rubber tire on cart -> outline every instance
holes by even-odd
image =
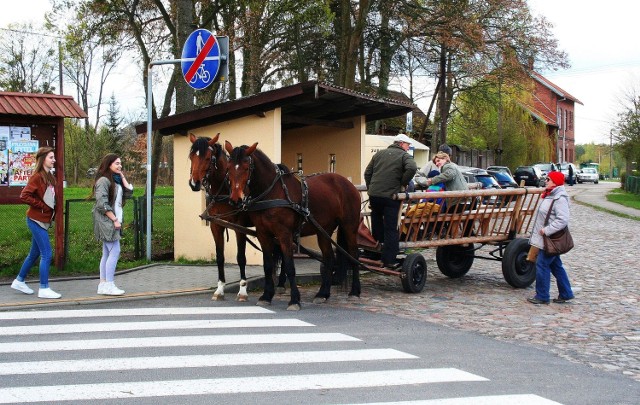
[[[418,253],[410,253],[405,259],[402,266],[403,275],[402,275],[401,280],[404,291],[410,293],[420,293],[426,284],[427,274],[427,266],[426,261],[422,255]]]
[[[436,261],[441,273],[450,278],[459,278],[465,275],[471,268],[474,260],[474,255],[473,253],[475,249],[473,243],[466,246],[459,245],[443,246],[438,247],[436,251]]]
[[[525,288],[529,286],[535,281],[536,275],[536,268],[535,264],[526,260],[530,247],[528,239],[520,238],[516,238],[507,245],[504,251],[504,255],[502,259],[502,269],[503,275],[508,284],[515,288]]]

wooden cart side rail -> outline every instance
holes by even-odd
[[[400,242],[402,248],[415,247],[422,248],[449,245],[458,245],[470,243],[487,243],[507,241],[528,232],[540,200],[541,188],[518,188],[516,189],[428,192],[406,193],[397,194],[396,199],[403,201],[399,221]],[[447,208],[462,201],[467,203],[467,209],[458,213],[447,212]],[[463,229],[474,229],[470,235],[463,237]]]

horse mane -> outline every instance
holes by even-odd
[[[198,137],[195,142],[194,141],[190,149],[190,155],[193,154],[198,154],[198,156],[204,156],[209,146],[208,142],[212,139],[208,137]]]
[[[245,158],[245,150],[250,146],[246,145],[242,145],[234,149],[230,157],[231,160],[238,162]],[[256,156],[256,159],[260,159],[271,163],[271,159],[263,152],[257,148],[256,149],[251,156]],[[279,163],[275,165],[284,173],[291,173],[291,171],[287,165],[283,163]]]

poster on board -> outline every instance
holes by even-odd
[[[10,129],[10,140],[12,141],[16,141],[31,140],[31,128],[27,127],[11,126]]]
[[[35,168],[36,160],[35,156],[39,146],[39,142],[36,140],[14,140],[12,139],[10,143],[8,151],[9,169],[9,186],[26,186],[27,183]]]
[[[9,162],[8,157],[9,135],[9,127],[4,127],[0,126],[0,186],[8,186],[8,170]]]

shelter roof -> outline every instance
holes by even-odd
[[[255,114],[260,115],[267,111],[280,107],[282,111],[282,129],[284,130],[313,125],[348,128],[350,124],[342,120],[364,115],[367,122],[405,114],[416,107],[413,103],[387,98],[382,98],[322,82],[309,81],[242,98],[159,119],[152,123],[154,129],[165,135],[184,133],[191,129]],[[137,133],[145,133],[148,127],[142,123],[136,126]]]
[[[24,93],[14,92],[0,92],[0,114],[9,115],[72,118],[85,118],[87,115],[74,100],[71,96],[47,94]]]

